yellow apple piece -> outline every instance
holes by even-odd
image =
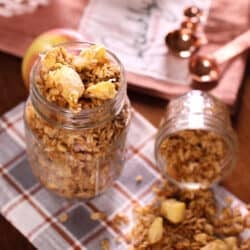
[[[92,46],[88,49],[84,50],[80,53],[80,56],[87,58],[89,61],[94,60],[98,61],[100,63],[105,63],[107,59],[106,54],[106,50],[104,46],[102,45],[97,44]]]
[[[109,81],[103,81],[96,84],[91,85],[91,86],[86,89],[86,92],[89,97],[95,98],[103,100],[112,99],[116,95],[117,91],[116,91],[114,83],[113,83]]]
[[[35,39],[27,49],[24,55],[22,62],[21,71],[22,69],[22,76],[26,87],[29,88],[29,79],[30,71],[37,57],[40,53],[45,51],[51,48],[56,45],[63,43],[77,41],[82,41],[83,39],[80,33],[71,29],[61,28],[57,28],[59,29],[53,29],[41,34],[36,38]]]
[[[154,244],[158,242],[162,239],[163,235],[163,219],[160,217],[156,217],[152,223],[149,228],[148,235],[148,240],[150,244]]]
[[[93,45],[88,48],[81,51],[80,55],[75,56],[73,60],[73,63],[77,70],[80,71],[81,71],[89,67],[93,67],[93,64],[103,64],[107,62],[108,60],[106,50],[102,45]]]
[[[55,90],[59,89],[61,90],[61,94],[65,100],[69,103],[70,107],[74,107],[77,104],[78,100],[82,95],[84,91],[84,86],[80,77],[78,73],[73,69],[67,66],[64,65],[59,68],[53,71],[50,71],[48,75],[48,81],[52,83],[53,83]]]
[[[184,220],[186,208],[186,204],[183,202],[178,201],[174,199],[166,199],[168,200],[164,200],[161,204],[161,213],[166,219],[175,224],[179,223]]]

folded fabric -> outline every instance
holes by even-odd
[[[181,60],[175,57],[167,56],[167,50],[164,44],[164,37],[167,32],[179,26],[183,17],[182,13],[185,6],[196,5],[204,9],[208,16],[205,26],[205,32],[209,43],[204,48],[204,53],[210,53],[227,42],[249,29],[248,16],[248,1],[242,0],[201,1],[197,0],[181,0],[177,1],[149,0],[110,1],[104,0],[77,0],[73,1],[55,0],[48,5],[40,8],[33,13],[6,18],[0,16],[0,50],[22,57],[26,49],[35,37],[42,32],[52,28],[63,27],[77,29],[83,34],[86,40],[102,42],[114,50],[123,61],[128,71],[129,86],[140,91],[167,99],[183,93],[191,89],[187,68],[187,60]],[[210,92],[232,107],[236,105],[245,65],[245,56],[241,55],[223,66],[222,77],[219,84]]]
[[[168,99],[178,96],[192,89],[191,81],[188,68],[189,59],[181,59],[170,53],[165,44],[165,37],[167,33],[179,28],[184,19],[183,10],[188,7],[193,5],[202,9],[207,20],[204,25],[205,33],[208,43],[202,48],[201,52],[209,55],[219,47],[231,40],[248,29],[247,7],[246,2],[240,0],[237,4],[233,0],[228,1],[192,0],[166,1],[158,0],[154,1],[132,0],[124,2],[113,0],[90,0],[80,21],[79,30],[86,40],[104,44],[115,52],[121,59],[125,66],[130,86],[146,93]],[[235,105],[241,82],[245,64],[244,57],[241,56],[223,66],[222,77],[218,85],[211,90],[212,94],[231,106]],[[237,6],[238,11],[234,10]]]
[[[137,112],[134,113],[128,138],[127,149],[127,161],[123,172],[121,176],[113,185],[109,190],[102,195],[92,200],[86,202],[82,201],[69,201],[54,195],[43,188],[33,175],[29,166],[25,153],[25,143],[23,123],[23,114],[24,104],[22,103],[2,116],[0,120],[0,210],[3,216],[26,237],[36,248],[49,250],[74,249],[81,249],[96,250],[101,249],[100,242],[104,239],[109,239],[111,248],[115,250],[123,250],[128,248],[128,244],[126,236],[130,229],[133,223],[132,209],[135,202],[139,204],[147,204],[153,197],[152,187],[160,181],[160,174],[155,164],[153,156],[155,128]],[[233,201],[232,206],[239,206],[242,213],[247,213],[243,203],[223,188],[219,186],[215,188],[216,198],[221,205],[225,197],[230,196]],[[125,213],[130,219],[131,223],[123,227],[117,227],[114,222],[115,216],[120,213]],[[107,218],[97,221],[90,219],[91,213],[99,211],[105,212]],[[139,175],[143,177],[142,182],[138,185],[135,179]],[[62,215],[68,219],[62,220]],[[119,237],[120,241],[115,240]],[[245,232],[249,236],[249,232]]]

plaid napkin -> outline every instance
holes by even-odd
[[[152,186],[159,182],[160,176],[155,164],[153,153],[155,128],[139,114],[135,112],[133,118],[128,138],[128,144],[127,161],[122,175],[106,193],[88,202],[78,201],[69,201],[56,196],[49,192],[40,185],[32,174],[25,153],[25,146],[23,120],[23,114],[24,104],[22,103],[1,117],[0,122],[0,205],[1,213],[23,234],[39,249],[51,250],[72,249],[83,249],[96,250],[101,249],[100,242],[104,239],[110,239],[111,249],[122,250],[128,247],[128,241],[126,235],[129,231],[132,224],[122,227],[117,227],[114,222],[114,217],[119,213],[124,213],[132,219],[132,205],[136,202],[140,204],[148,203],[153,198]],[[223,197],[228,196],[232,196],[233,202],[232,206],[239,206],[243,214],[246,213],[245,205],[221,187],[216,187],[216,195],[219,202],[223,203]],[[109,216],[100,222],[91,220],[90,213],[98,211],[103,211]],[[64,223],[60,221],[59,217],[63,212],[67,213],[68,218]],[[135,177],[140,174],[144,179],[140,184],[136,183]],[[249,232],[245,232],[245,237],[250,237]],[[117,242],[116,237],[119,237],[121,241]]]

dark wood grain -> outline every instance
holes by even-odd
[[[20,59],[13,56],[7,55],[9,54],[0,53],[0,114],[1,114],[9,109],[13,107],[26,98],[27,94],[27,92],[25,88],[24,87],[21,76],[21,70],[20,65],[21,61]]]
[[[249,187],[250,177],[250,156],[249,152],[250,148],[250,133],[249,131],[250,123],[250,65],[248,62],[248,67],[245,73],[243,85],[239,98],[239,103],[237,115],[234,119],[234,125],[237,131],[239,139],[239,152],[237,168],[235,169],[233,173],[224,183],[229,190],[244,201],[250,203],[250,197]],[[15,106],[21,101],[25,100],[27,93],[24,87],[21,79],[20,66],[21,59],[2,53],[0,53],[0,114]],[[129,91],[129,96],[132,102],[133,107],[141,113],[151,122],[156,126],[157,126],[164,112],[166,101]],[[1,216],[0,217],[0,250],[29,250],[34,248],[22,235]]]

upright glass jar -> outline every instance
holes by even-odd
[[[92,108],[82,110],[79,112],[74,112],[68,109],[60,107],[48,101],[40,92],[36,83],[41,65],[41,61],[44,55],[39,56],[32,69],[30,79],[30,95],[27,101],[24,114],[27,148],[27,153],[30,165],[35,175],[46,188],[61,196],[69,198],[78,198],[89,199],[99,194],[109,188],[113,182],[118,178],[122,170],[125,158],[125,143],[131,116],[131,110],[130,103],[127,96],[127,86],[124,69],[121,63],[115,55],[109,51],[107,51],[108,58],[120,68],[120,87],[116,95],[113,99],[105,101],[102,105]],[[92,44],[84,43],[61,44],[66,50],[76,54],[81,50],[90,46]]]
[[[155,155],[158,166],[166,178],[171,182],[181,188],[194,189],[207,188],[218,182],[228,174],[235,164],[237,152],[237,139],[231,125],[230,116],[228,109],[222,102],[205,92],[194,90],[169,102],[165,115],[161,122],[159,130],[156,137],[155,148]]]

